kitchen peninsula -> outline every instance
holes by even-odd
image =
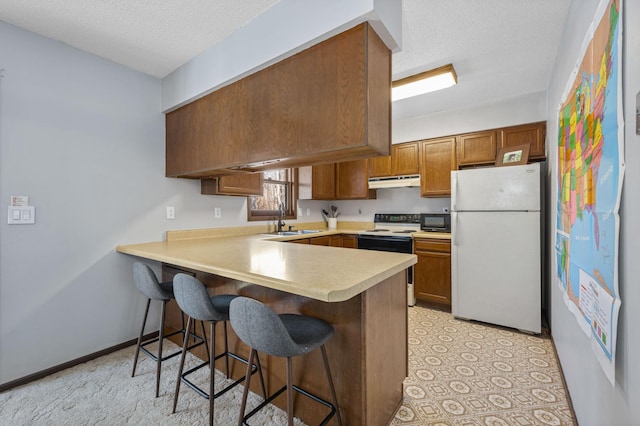
[[[387,425],[402,400],[402,383],[407,374],[407,310],[406,269],[416,263],[416,255],[288,243],[287,238],[264,235],[237,235],[201,238],[173,239],[168,236],[167,241],[118,246],[118,252],[163,263],[163,279],[170,279],[173,274],[183,272],[192,274],[206,284],[212,294],[240,294],[263,301],[280,313],[298,313],[322,318],[334,326],[336,333],[326,346],[344,424],[361,425]],[[294,382],[323,396],[328,398],[328,387],[320,355],[311,353],[294,361]],[[286,381],[284,362],[261,354],[261,362],[266,375],[267,389],[270,394]],[[323,407],[296,394],[296,415],[308,424],[314,424],[314,420],[323,417]],[[233,334],[229,333],[231,349],[246,356],[249,350]],[[178,307],[171,302],[174,325],[178,323]],[[244,373],[242,365],[236,365],[232,375],[236,378]],[[287,400],[279,397],[275,402],[282,408]],[[251,384],[255,393],[258,384],[257,380]],[[327,231],[315,235],[334,233],[338,231]]]

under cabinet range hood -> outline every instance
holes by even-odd
[[[407,175],[403,176],[396,176],[384,177],[368,178],[368,185],[369,189],[393,188],[402,187],[420,187],[420,175]]]

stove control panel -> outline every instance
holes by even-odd
[[[390,223],[419,224],[420,222],[420,214],[374,214],[374,223]]]

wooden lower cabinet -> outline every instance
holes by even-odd
[[[302,244],[306,244],[326,246],[337,247],[353,248],[357,248],[357,237],[354,235],[348,235],[337,234],[333,235],[327,235],[315,237],[291,240],[287,242]]]
[[[414,253],[418,258],[418,262],[414,267],[414,286],[415,296],[418,301],[433,303],[448,307],[451,307],[451,242],[448,240],[436,239],[414,238]]]
[[[356,235],[349,235],[343,234],[341,237],[341,246],[344,248],[358,248],[357,237]]]
[[[291,243],[304,244],[310,244],[310,240],[309,238],[305,238],[303,239],[298,239],[287,241]]]
[[[309,239],[309,243],[312,245],[316,245],[329,246],[331,241],[331,237],[329,236],[321,236],[317,237],[314,237]]]
[[[340,235],[333,235],[329,236],[329,244],[327,245],[334,247],[342,247],[342,236]]]

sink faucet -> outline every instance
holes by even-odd
[[[282,202],[280,205],[278,220],[277,225],[277,232],[282,232],[285,225],[285,223],[282,219],[282,218],[284,215],[284,205]]]

